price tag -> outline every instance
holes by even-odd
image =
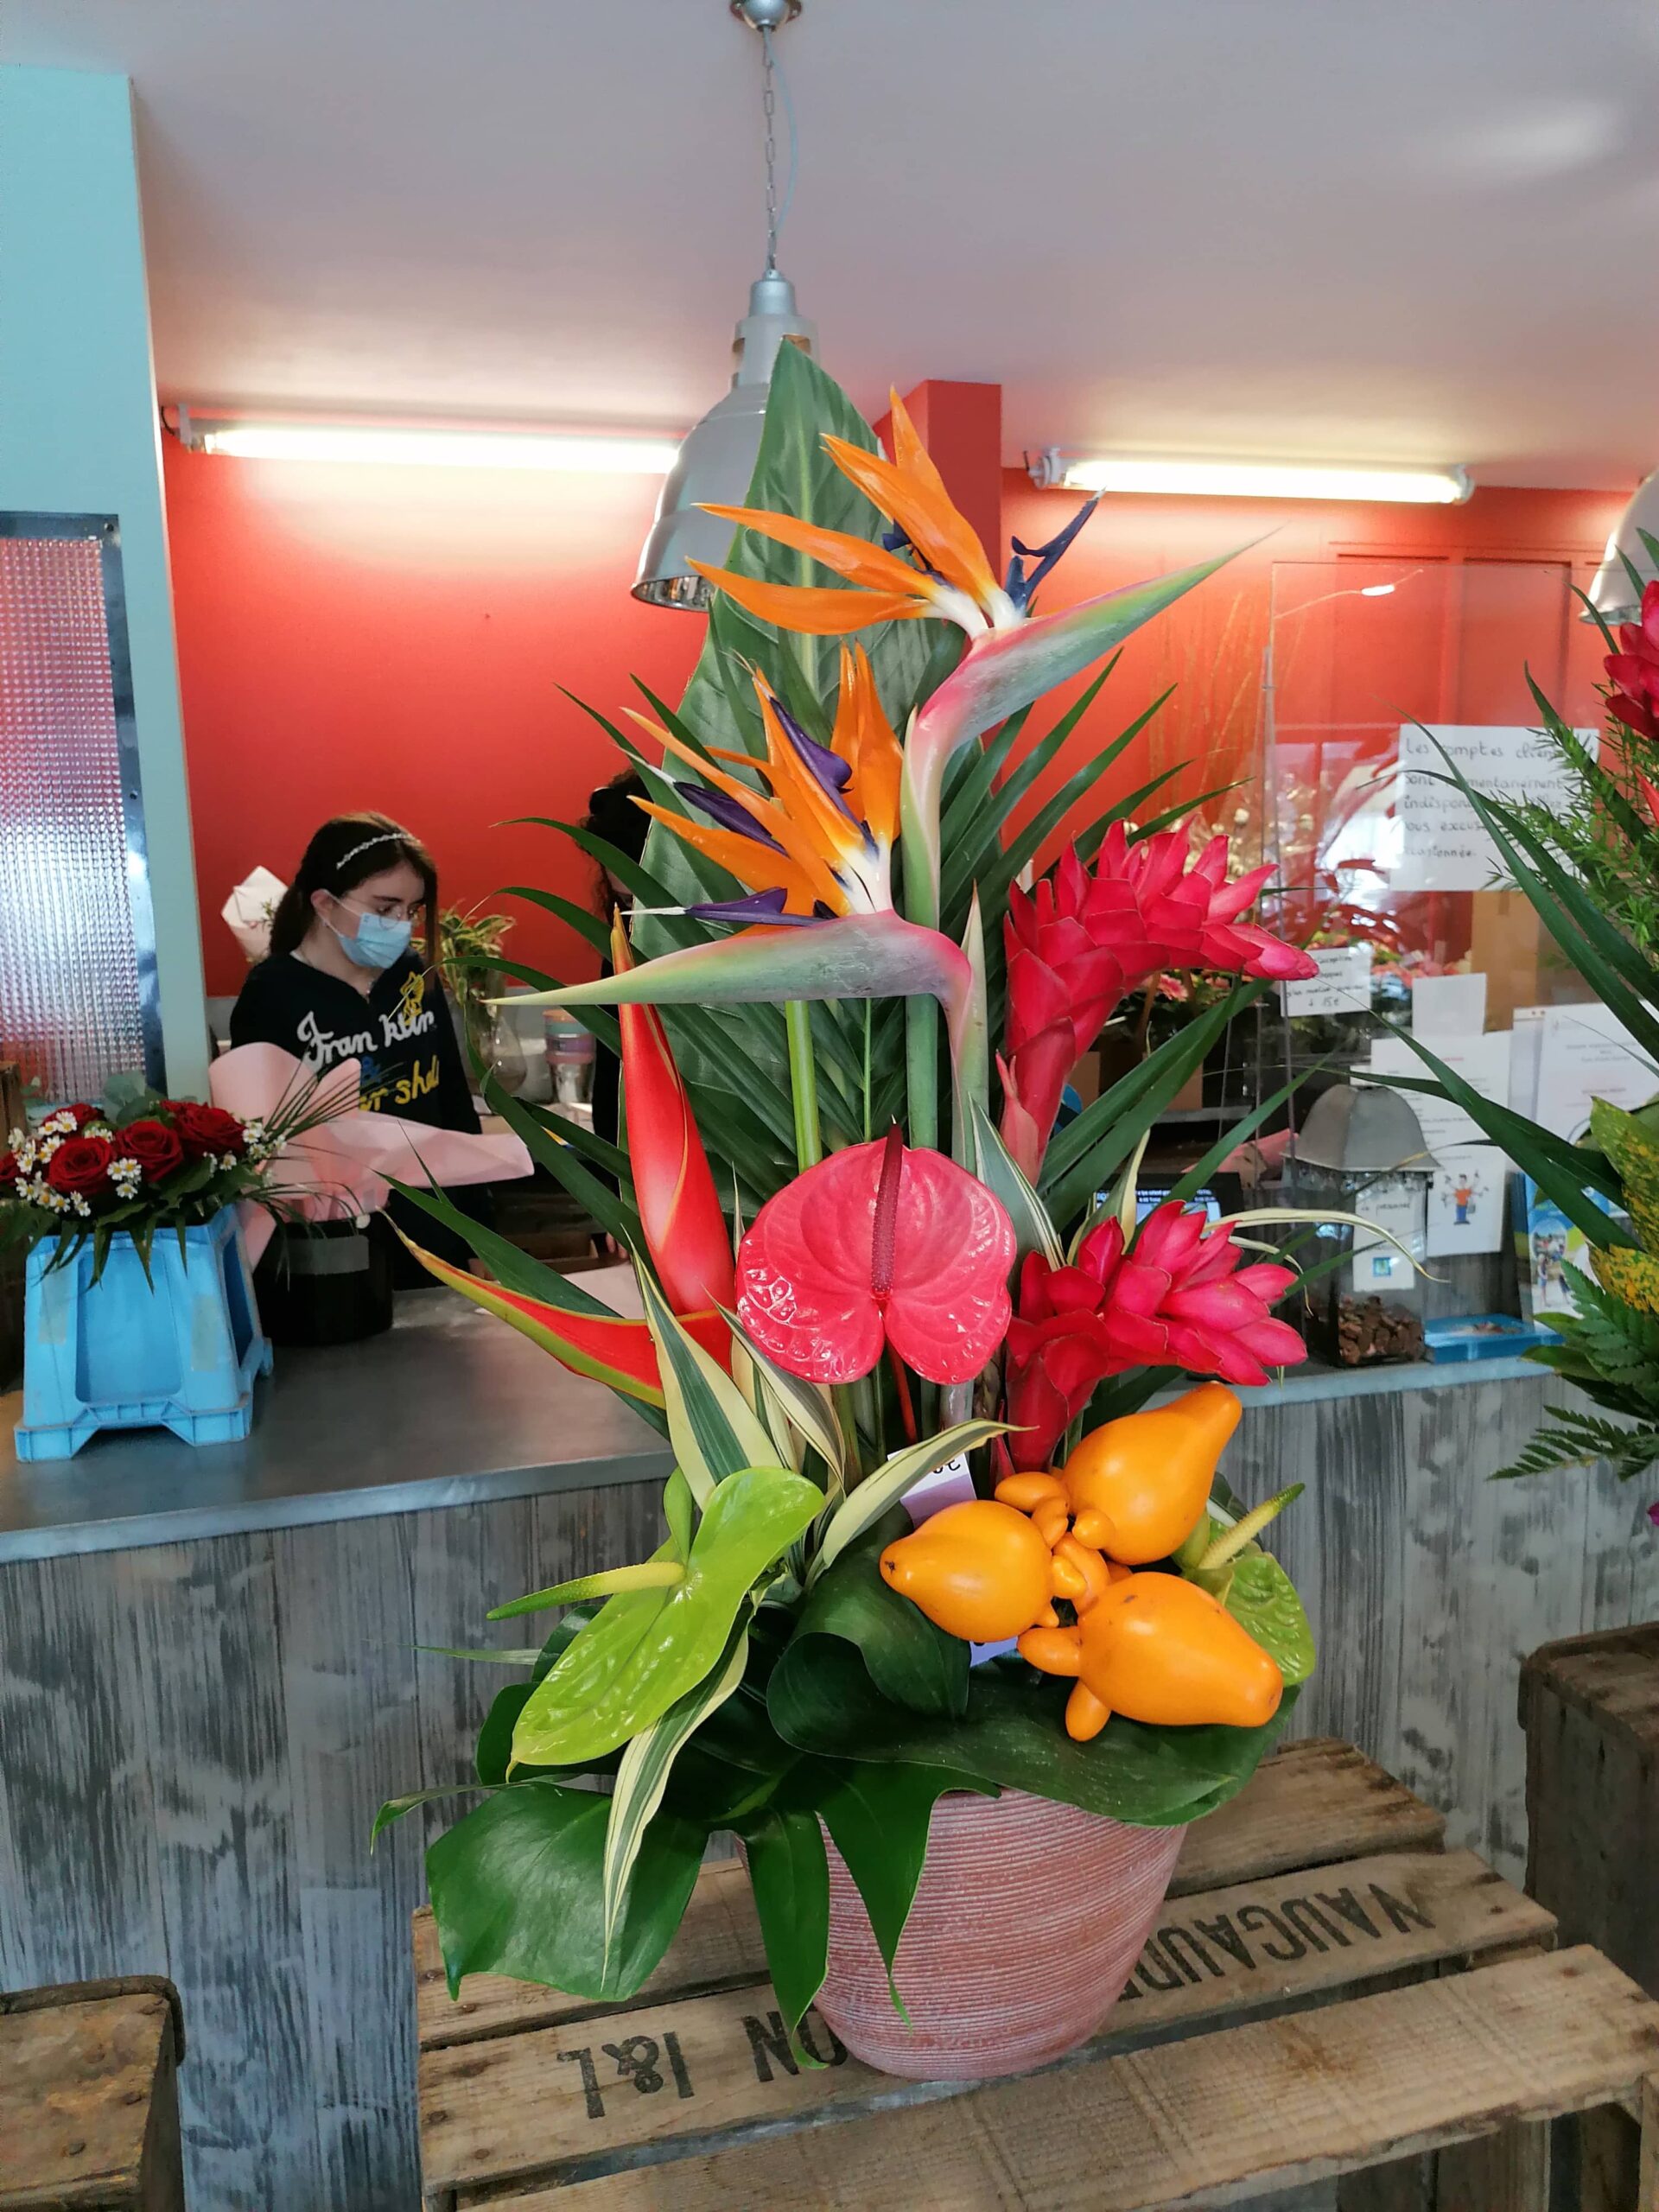
[[[1369,1013],[1370,1007],[1371,949],[1367,945],[1324,949],[1312,954],[1320,971],[1315,979],[1286,982],[1281,985],[1282,1007],[1287,1017],[1295,1019],[1354,1013]]]

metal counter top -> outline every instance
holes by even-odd
[[[435,1509],[611,1483],[664,1478],[672,1463],[661,1437],[607,1389],[569,1375],[531,1341],[451,1294],[437,1290],[401,1295],[392,1331],[355,1344],[320,1349],[277,1349],[274,1376],[259,1382],[252,1433],[244,1442],[191,1447],[160,1428],[95,1435],[73,1459],[18,1462],[11,1440],[22,1395],[0,1395],[0,1562],[125,1548],[334,1520]]]
[[[73,1459],[19,1463],[11,1443],[21,1395],[0,1395],[0,1561],[64,1556],[372,1516],[432,1510],[604,1484],[664,1478],[672,1462],[662,1438],[602,1386],[569,1375],[527,1339],[455,1297],[436,1290],[401,1296],[393,1331],[355,1345],[277,1351],[275,1376],[260,1383],[253,1432],[245,1442],[192,1448],[160,1429],[94,1436]],[[1349,1373],[1310,1368],[1292,1372],[1281,1384],[1245,1395],[1246,1412],[1297,1403],[1511,1379],[1545,1380],[1543,1371],[1517,1357],[1443,1365],[1399,1365]]]

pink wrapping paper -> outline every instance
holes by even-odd
[[[388,1194],[387,1176],[422,1186],[429,1180],[448,1186],[520,1178],[532,1173],[532,1162],[522,1141],[512,1133],[475,1134],[432,1128],[394,1115],[355,1109],[359,1078],[359,1061],[348,1058],[321,1077],[317,1103],[353,1102],[352,1109],[290,1141],[273,1164],[272,1182],[294,1210],[315,1219],[351,1218],[384,1208]],[[245,1119],[266,1120],[309,1080],[304,1062],[279,1047],[261,1042],[234,1048],[214,1061],[209,1074],[212,1103]],[[265,1207],[249,1201],[239,1210],[250,1259],[257,1262],[276,1225]]]

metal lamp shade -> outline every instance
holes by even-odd
[[[706,610],[710,595],[707,584],[689,566],[693,558],[715,566],[726,566],[733,536],[730,524],[701,511],[702,503],[742,504],[747,498],[759,454],[771,372],[781,345],[791,341],[813,352],[817,329],[797,313],[793,287],[787,279],[772,271],[751,286],[749,314],[737,326],[734,336],[735,371],[732,388],[687,435],[664,485],[632,592],[650,604],[694,611]]]
[[[1639,617],[1639,603],[1624,563],[1626,557],[1644,582],[1655,580],[1656,567],[1638,532],[1643,531],[1659,538],[1659,469],[1654,470],[1638,486],[1606,548],[1605,555],[1588,594],[1592,607],[1607,621],[1636,621]],[[1593,620],[1594,617],[1587,609],[1582,620]]]

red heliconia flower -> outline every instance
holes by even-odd
[[[1121,822],[1109,828],[1092,874],[1071,849],[1030,895],[1012,889],[1004,934],[1007,957],[1007,1020],[1005,1052],[999,1060],[1004,1090],[1002,1141],[1029,1179],[1036,1179],[1068,1072],[1122,998],[1167,969],[1187,968],[1278,980],[1311,977],[1318,970],[1311,956],[1238,918],[1254,901],[1274,869],[1265,866],[1230,884],[1227,880],[1228,839],[1214,836],[1189,870],[1190,829],[1171,830],[1131,844]]]
[[[661,1015],[652,1005],[626,1004],[618,1007],[628,1154],[641,1226],[653,1268],[671,1311],[681,1316],[731,1304],[734,1285],[731,1239],[683,1079],[673,1058]],[[619,975],[632,966],[626,935],[619,917],[613,931],[613,963]]]
[[[1621,624],[1618,633],[1622,651],[1605,657],[1605,669],[1616,687],[1606,701],[1609,712],[1627,727],[1649,741],[1659,740],[1659,581],[1648,583],[1643,594],[1639,624]]]
[[[1235,1383],[1263,1384],[1268,1365],[1297,1363],[1306,1357],[1302,1339],[1288,1324],[1273,1319],[1268,1308],[1296,1281],[1294,1269],[1269,1263],[1241,1265],[1230,1227],[1207,1230],[1205,1213],[1171,1201],[1149,1214],[1129,1248],[1116,1218],[1084,1237],[1074,1264],[1055,1268],[1037,1254],[1028,1255],[1020,1273],[1016,1315],[1007,1331],[1006,1417],[1016,1432],[1007,1440],[1014,1465],[1022,1470],[1046,1466],[1067,1426],[1083,1413],[1100,1381],[1141,1365],[1173,1365]]]
[[[1006,1281],[1016,1253],[1016,1234],[1003,1205],[975,1177],[937,1151],[906,1148],[896,1124],[887,1138],[846,1148],[803,1173],[763,1206],[738,1251],[738,1313],[747,1332],[759,1348],[791,1373],[826,1384],[851,1382],[873,1371],[887,1344],[918,1375],[940,1384],[966,1382],[976,1376],[1002,1339],[1012,1310]]]

